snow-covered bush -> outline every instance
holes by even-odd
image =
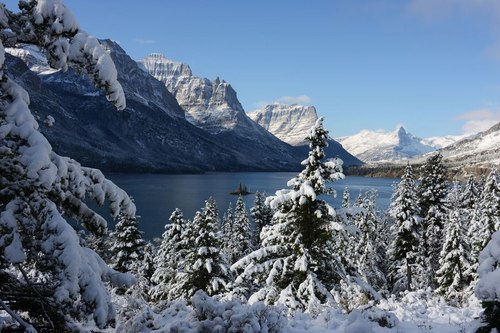
[[[190,306],[184,301],[173,301],[164,309],[153,309],[148,307],[122,325],[117,328],[124,332],[182,332],[186,333],[207,332],[215,333],[234,332],[257,333],[273,333],[286,332],[285,328],[287,327],[286,309],[277,307],[267,306],[262,303],[256,303],[251,305],[243,304],[236,300],[226,301],[218,301],[200,290],[193,295]]]
[[[487,328],[491,329],[496,328],[500,333],[500,231],[496,231],[489,242],[481,253],[479,259],[479,268],[478,270],[479,280],[476,286],[476,295],[483,303],[484,310],[483,319],[487,324]],[[484,330],[484,332],[488,332],[488,330]]]
[[[40,311],[40,304],[50,305],[50,311],[45,311],[47,325],[52,324],[48,315],[80,319],[92,313],[96,324],[102,328],[115,317],[105,283],[128,286],[136,280],[130,274],[120,273],[110,269],[95,252],[82,246],[78,234],[67,221],[68,217],[75,219],[87,231],[99,235],[106,231],[106,220],[93,211],[83,201],[90,198],[102,204],[109,199],[112,215],[116,217],[119,213],[133,218],[135,207],[125,192],[117,187],[98,170],[83,167],[76,161],[56,154],[47,140],[39,130],[39,126],[29,108],[30,99],[27,92],[9,77],[5,63],[5,46],[14,46],[19,43],[36,45],[45,51],[50,65],[54,68],[64,70],[72,66],[84,69],[94,80],[96,85],[104,89],[107,97],[119,109],[125,108],[125,98],[122,88],[117,80],[117,72],[111,59],[95,38],[90,36],[80,29],[71,12],[58,0],[20,1],[20,12],[14,13],[0,5],[0,152],[2,157],[0,161],[0,255],[2,262],[0,273],[5,274],[11,283],[30,285],[34,282],[41,282],[38,286],[46,297],[17,310],[30,311]],[[25,270],[30,270],[30,281],[23,275]],[[9,286],[4,283],[0,288]]]

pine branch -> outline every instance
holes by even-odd
[[[34,286],[29,279],[25,271],[20,264],[15,265],[17,266],[17,267],[20,271],[29,287],[33,290],[40,300],[40,304],[42,309],[43,314],[45,318],[53,329],[55,328],[55,327],[46,310],[44,304],[45,303],[50,306],[45,299],[40,293]]]
[[[30,324],[25,321],[16,313],[12,310],[0,299],[0,307],[1,307],[16,321],[24,328],[26,333],[37,333],[36,329]]]

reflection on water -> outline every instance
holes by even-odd
[[[107,174],[106,176],[126,191],[134,198],[140,218],[140,226],[145,238],[150,239],[161,236],[170,215],[175,208],[180,208],[184,214],[185,218],[191,219],[197,210],[202,209],[205,200],[212,196],[217,202],[221,217],[227,209],[229,202],[233,202],[233,207],[238,197],[228,194],[237,188],[241,181],[250,192],[265,192],[269,195],[274,194],[277,190],[287,188],[286,184],[288,180],[294,177],[297,173],[262,173],[212,173],[196,175],[135,174]],[[386,210],[393,192],[393,184],[399,180],[394,179],[370,178],[351,176],[343,180],[334,182],[333,187],[337,192],[337,198],[329,197],[325,199],[336,208],[341,205],[342,195],[345,185],[349,187],[352,203],[360,193],[373,189],[378,193],[377,204],[378,210]],[[253,205],[254,195],[248,195],[243,197],[248,209]],[[100,210],[104,215],[106,210]]]

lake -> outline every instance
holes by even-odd
[[[137,214],[141,216],[140,221],[140,227],[146,239],[151,239],[161,236],[172,212],[176,208],[180,208],[187,219],[192,219],[196,211],[201,210],[204,205],[205,200],[212,196],[217,202],[221,218],[231,202],[235,204],[237,197],[228,193],[237,188],[240,182],[247,186],[248,191],[255,193],[257,191],[272,195],[278,190],[286,188],[287,181],[297,175],[297,173],[269,172],[247,172],[245,173],[217,173],[177,175],[165,174],[106,174],[107,177],[133,197],[137,207]],[[392,186],[400,180],[396,179],[372,178],[365,177],[348,176],[344,180],[333,182],[333,187],[337,192],[337,198],[328,197],[324,199],[336,208],[341,207],[342,194],[347,185],[350,192],[351,203],[355,201],[358,194],[374,188],[377,192],[377,206],[379,210],[386,210],[394,190]],[[248,210],[253,206],[254,196],[251,194],[243,197]],[[106,218],[106,210],[99,209],[100,213]]]

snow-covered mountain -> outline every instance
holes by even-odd
[[[433,147],[437,149],[441,149],[451,145],[467,137],[467,135],[449,135],[445,136],[439,136],[426,138],[422,139],[422,143],[429,146]]]
[[[467,137],[449,146],[440,150],[444,160],[451,164],[467,166],[489,166],[493,165],[500,166],[500,122],[486,131]]]
[[[345,149],[358,158],[365,162],[389,162],[407,159],[436,150],[434,147],[423,143],[422,139],[415,136],[406,131],[404,127],[400,126],[394,132],[380,132],[365,130],[353,136],[338,138],[337,139]]]
[[[233,129],[238,125],[253,131],[255,128],[246,115],[238,99],[235,91],[230,84],[225,81],[218,78],[212,81],[206,78],[197,77],[193,75],[189,65],[171,60],[158,53],[154,53],[139,62],[147,71],[157,79],[165,84],[167,88],[176,98],[179,104],[186,111],[186,119],[196,126],[204,129],[213,134],[217,134],[224,131]]]
[[[316,110],[314,106],[306,106],[294,104],[290,105],[274,103],[248,113],[249,117],[281,140],[295,146],[300,146],[306,144],[305,138],[308,132],[318,119]]]
[[[185,119],[185,112],[163,83],[154,78],[129,57],[117,43],[107,40],[101,42],[109,51],[118,71],[118,78],[122,85],[127,99],[127,108],[121,112],[116,112],[111,104],[86,76],[71,69],[64,73],[59,71],[47,72],[43,54],[34,49],[11,50],[7,60],[10,74],[30,93],[31,108],[40,117],[41,123],[50,115],[55,121],[52,127],[42,126],[41,130],[58,153],[71,156],[88,166],[117,171],[144,171],[148,170],[177,172],[268,170],[296,170],[302,158],[297,150],[273,136],[243,114],[255,131],[248,130],[247,137],[234,134],[244,132],[240,121],[232,131],[226,131],[215,135],[193,125]]]
[[[305,157],[307,154],[308,146],[305,139],[310,129],[316,122],[318,118],[315,107],[294,104],[290,105],[274,103],[252,112],[248,114],[250,118],[281,140],[295,146]],[[359,159],[355,157],[347,151],[337,142],[329,137],[328,145],[325,149],[326,157],[340,157],[346,166],[357,165],[363,164]]]

